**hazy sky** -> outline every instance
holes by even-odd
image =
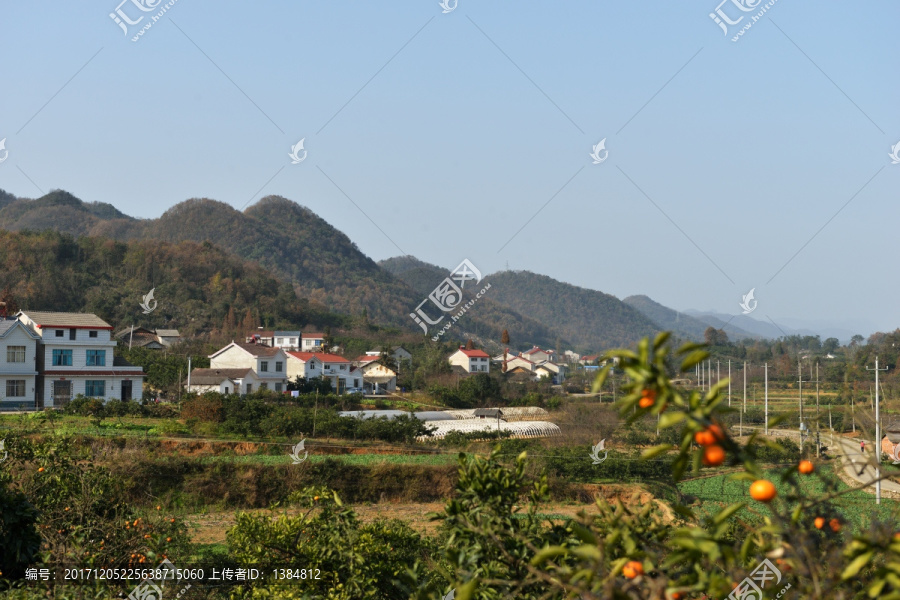
[[[900,80],[897,69],[899,2],[887,0],[853,4],[778,1],[734,43],[730,38],[765,6],[757,0],[728,0],[720,9],[729,20],[745,17],[726,34],[710,17],[717,0],[677,2],[571,1],[554,3],[461,1],[446,15],[437,0],[378,2],[306,1],[257,3],[178,0],[135,43],[130,39],[166,5],[155,0],[128,0],[118,8],[130,20],[144,19],[124,32],[110,17],[120,0],[78,2],[46,1],[39,4],[6,1],[0,5],[0,35],[5,49],[0,90],[0,134],[10,155],[0,166],[0,188],[29,198],[59,187],[87,201],[105,201],[134,216],[152,218],[189,197],[209,197],[241,208],[267,194],[282,195],[308,207],[345,233],[376,261],[403,253],[451,268],[467,257],[483,270],[526,269],[621,297],[641,293],[674,308],[740,313],[741,296],[754,287],[758,319],[804,318],[885,330],[900,327],[900,280],[894,275],[900,165],[891,164],[890,149],[900,141]],[[305,161],[291,165],[290,148],[304,137]],[[593,165],[591,147],[606,138],[607,159]]]

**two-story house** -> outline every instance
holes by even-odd
[[[362,380],[361,375],[354,367],[349,360],[338,355],[322,352],[288,352],[288,376],[291,381],[298,376],[307,380],[320,377],[331,380],[332,388],[342,394],[346,388],[362,388]]]
[[[209,375],[209,371],[232,369],[248,369],[252,372],[244,372],[243,377],[237,377],[241,380],[241,389],[235,389],[235,393],[251,393],[259,389],[268,389],[280,393],[285,391],[288,379],[287,370],[287,356],[282,349],[257,344],[233,342],[209,356],[210,360],[210,369],[192,370],[192,379],[196,376]]]
[[[467,350],[462,346],[457,351],[450,356],[448,360],[451,365],[459,366],[470,373],[482,372],[486,373],[490,371],[490,356],[482,350]]]
[[[396,388],[397,372],[381,363],[378,356],[374,356],[367,354],[357,358],[353,363],[357,366],[357,370],[362,375],[364,392],[369,393],[374,393],[383,390],[394,392]]]
[[[300,349],[301,331],[275,330],[261,330],[253,334],[247,336],[246,342],[267,345],[273,347],[281,348],[286,351],[295,351]]]
[[[36,362],[38,374],[36,382],[37,407],[62,406],[79,394],[107,401],[111,399],[129,400],[141,398],[144,374],[141,367],[132,365],[113,356],[117,342],[111,338],[112,327],[96,315],[87,313],[42,312],[29,310],[20,312],[16,317],[40,336]]]
[[[0,408],[5,409],[11,408],[34,407],[36,400],[37,361],[38,341],[41,337],[31,328],[17,319],[0,318]]]
[[[556,361],[555,351],[551,350],[544,350],[535,345],[533,348],[519,355],[535,363],[539,363],[547,361],[552,362]]]
[[[300,352],[314,352],[322,350],[327,351],[328,349],[323,348],[325,337],[325,333],[303,333],[301,339],[301,343]]]

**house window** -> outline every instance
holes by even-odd
[[[248,384],[250,383],[246,384],[246,393],[249,394],[252,392],[252,384]]]
[[[339,366],[339,370],[345,370],[346,367],[347,366],[342,364],[342,365]]]
[[[360,386],[360,380],[358,379],[354,379],[354,386],[355,388],[359,388]]]
[[[7,349],[7,363],[25,363],[25,346],[9,346]]]
[[[331,366],[330,365],[326,363],[323,368],[326,370],[331,370]]]
[[[76,340],[76,330],[75,328],[71,328],[69,331],[69,339],[72,340]]]
[[[54,349],[52,352],[52,362],[53,366],[72,366],[72,350],[68,349]]]
[[[276,343],[278,346],[282,346],[284,342],[284,338],[277,338]]]
[[[314,344],[317,348],[318,347],[322,345],[322,340],[318,339],[317,338],[314,342]]]
[[[105,397],[105,381],[101,380],[87,380],[85,383],[85,396],[92,397]]]
[[[264,382],[260,384],[260,390],[267,390],[268,388],[268,383]]]
[[[263,372],[268,372],[268,361],[261,361],[260,366],[260,371]]]
[[[283,384],[281,383],[276,383],[275,386],[275,391],[278,393],[282,393],[283,389]]]
[[[98,332],[94,330],[90,330],[92,331],[89,331],[89,337],[92,338],[97,338],[98,336]]]
[[[470,372],[475,372],[477,371],[477,367],[476,365],[472,365],[470,370],[472,371]]]
[[[86,353],[86,366],[105,366],[105,350],[87,350]]]
[[[6,380],[6,397],[25,397],[25,380]]]
[[[226,386],[225,388],[224,386],[224,394],[226,394],[226,395],[230,393],[230,388]]]
[[[276,361],[275,366],[275,372],[283,372],[283,362],[280,361]]]
[[[296,338],[290,338],[290,344],[292,347],[296,346]]]
[[[64,330],[55,330],[55,337],[64,337]]]

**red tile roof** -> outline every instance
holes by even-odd
[[[459,351],[465,354],[469,358],[478,357],[491,358],[488,354],[481,350],[476,349],[474,350],[467,350],[462,347]]]
[[[321,352],[311,352],[289,351],[287,354],[305,362],[313,358],[317,358],[323,362],[349,363],[350,361],[347,359],[338,355]]]
[[[322,333],[301,333],[301,338],[303,339],[307,339],[324,338],[326,334]]]

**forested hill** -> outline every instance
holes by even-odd
[[[721,321],[714,322],[702,320],[696,317],[676,311],[656,302],[645,295],[636,295],[625,298],[623,302],[635,308],[663,329],[670,330],[688,339],[700,342],[704,341],[704,332],[709,326],[719,327],[723,326]],[[760,337],[730,324],[725,324],[724,329],[731,340],[739,340]]]
[[[409,326],[408,312],[419,302],[412,290],[363,254],[349,238],[307,209],[289,200],[274,196],[265,198],[241,213],[225,203],[206,199],[192,199],[172,207],[158,219],[138,220],[124,215],[108,204],[85,203],[66,192],[57,190],[35,200],[17,199],[4,201],[0,194],[0,228],[11,230],[58,230],[76,235],[103,236],[119,240],[149,240],[210,242],[244,259],[255,261],[282,279],[293,284],[297,293],[334,311],[359,317],[365,310],[373,322]]]
[[[615,347],[632,345],[641,338],[656,333],[662,329],[637,310],[611,295],[561,282],[546,276],[524,271],[505,271],[486,276],[482,283],[490,283],[492,287],[479,305],[487,300],[521,317],[523,324],[537,323],[559,337],[564,343],[584,352],[596,352]],[[437,267],[409,257],[398,257],[379,262],[381,266],[402,278],[421,293],[427,293],[449,272],[448,268]],[[555,339],[545,344],[555,348]],[[525,330],[526,340],[529,332]]]
[[[343,318],[299,298],[289,284],[280,281],[256,264],[234,257],[209,243],[142,241],[118,242],[104,238],[78,237],[53,231],[17,233],[0,230],[0,290],[8,290],[21,309],[96,313],[117,328],[133,325],[151,328],[176,328],[186,335],[204,334],[220,339],[238,339],[259,325],[275,328],[341,326]],[[156,308],[146,316],[140,305],[145,294],[154,289]]]
[[[457,327],[462,333],[462,337],[472,337],[484,342],[490,341],[496,343],[498,349],[504,328],[509,332],[511,349],[524,350],[530,349],[533,345],[554,348],[557,340],[568,343],[566,339],[560,339],[555,326],[543,324],[495,301],[489,292],[478,300],[477,306],[467,312]],[[385,260],[377,263],[383,268],[404,281],[417,292],[420,302],[439,284],[448,276],[450,269],[426,263],[410,256],[403,256]],[[466,286],[463,291],[468,301],[476,291],[483,287],[480,283],[477,287]]]

